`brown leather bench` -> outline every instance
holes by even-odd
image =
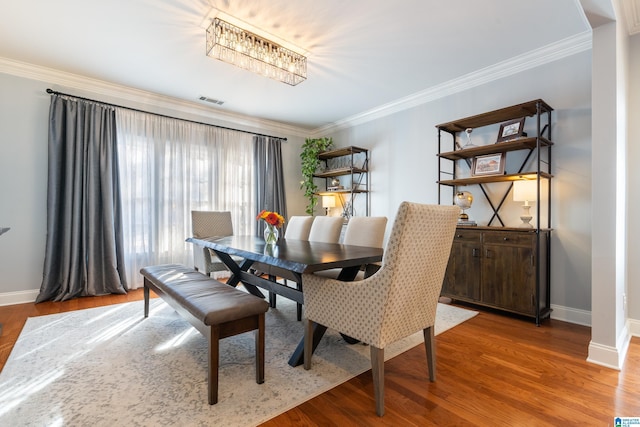
[[[140,272],[144,277],[144,318],[149,316],[149,290],[153,290],[158,295],[205,336],[208,340],[208,400],[210,405],[217,403],[218,393],[219,340],[231,336],[250,331],[255,330],[256,362],[256,381],[259,385],[264,382],[265,348],[265,323],[264,314],[270,305],[264,300],[218,281],[183,265],[176,264],[143,267]]]

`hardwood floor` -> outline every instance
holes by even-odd
[[[640,417],[640,337],[632,339],[623,371],[616,371],[586,362],[591,329],[550,319],[537,328],[532,322],[481,310],[479,315],[437,337],[437,381],[429,384],[424,349],[419,346],[385,363],[386,413],[383,418],[376,417],[371,375],[369,371],[263,424],[268,427],[349,425],[446,426],[612,426],[614,416]],[[136,290],[128,294],[81,298],[61,303],[22,304],[0,307],[0,322],[4,325],[0,343],[0,370],[5,363],[27,317],[43,315],[143,299],[142,290]]]

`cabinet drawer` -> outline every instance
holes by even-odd
[[[484,234],[484,244],[503,244],[513,246],[524,246],[529,247],[533,246],[535,239],[535,235],[530,234],[502,232],[489,232]]]
[[[463,230],[457,229],[454,235],[454,242],[460,242],[481,243],[481,232],[473,230]]]

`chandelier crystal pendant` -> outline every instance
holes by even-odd
[[[235,65],[239,67],[285,83],[294,86],[307,79],[307,58],[302,55],[264,38],[220,19],[215,17],[207,30],[206,50],[207,56]]]

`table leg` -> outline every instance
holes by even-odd
[[[360,266],[355,266],[353,267],[346,267],[341,270],[337,278],[337,280],[344,281],[353,281],[357,275],[358,271],[360,270]]]
[[[302,304],[298,303],[297,304],[296,310],[297,320],[300,321],[302,320]],[[296,285],[296,289],[298,289],[301,293],[302,291],[302,286],[300,282],[297,282]]]
[[[230,255],[223,252],[213,250],[216,254],[231,271],[231,275],[225,284],[236,287],[241,280],[241,272],[247,272],[254,261],[246,259],[239,265],[232,259]],[[265,296],[256,286],[242,282],[248,292],[260,298],[265,298]]]
[[[276,294],[273,292],[269,292],[269,303],[271,308],[276,308]],[[277,280],[276,276],[272,275],[268,275],[269,280],[276,282]]]

